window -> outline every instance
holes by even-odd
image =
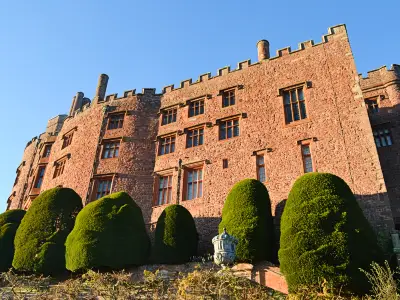
[[[17,170],[16,175],[15,181],[14,182],[14,186],[18,183],[20,175],[20,170]]]
[[[102,156],[100,156],[104,159],[107,158],[111,158],[118,157],[119,153],[120,141],[112,141],[108,142],[105,142],[103,145],[103,149]]]
[[[307,144],[301,146],[302,155],[304,171],[306,173],[313,172],[313,164],[311,155],[310,146],[311,145]]]
[[[172,199],[172,174],[168,175],[162,176],[159,176],[158,181],[158,193],[156,205],[161,205],[170,203]]]
[[[42,184],[45,172],[45,166],[41,166],[38,171],[37,174],[35,181],[34,188],[40,188]]]
[[[52,146],[51,144],[47,144],[47,146],[46,144],[43,152],[43,157],[49,157],[51,152],[51,148]]]
[[[264,156],[262,155],[258,155],[256,156],[257,174],[257,178],[260,182],[264,182],[266,181],[265,170]]]
[[[123,127],[124,117],[124,113],[119,113],[121,114],[113,114],[109,116],[108,126],[108,130],[116,129],[121,128]]]
[[[203,145],[203,141],[204,129],[202,128],[196,128],[198,129],[194,129],[188,130],[187,135],[187,140],[186,147],[189,148],[194,147],[199,145]]]
[[[223,159],[223,163],[222,166],[223,164],[223,169],[229,168],[228,167],[228,159]]]
[[[219,133],[219,138],[220,140],[229,139],[233,137],[239,136],[239,120],[237,117],[236,119],[232,119],[223,121],[220,122]]]
[[[175,149],[175,136],[167,136],[169,137],[164,137],[160,139],[159,144],[159,155],[165,155],[163,154],[173,153]]]
[[[176,122],[177,110],[176,108],[171,108],[173,109],[168,109],[164,111],[163,110],[162,117],[162,125],[165,125],[171,123]]]
[[[203,172],[202,168],[197,168],[199,169],[188,169],[186,173],[186,195],[185,200],[190,200],[203,197],[202,196],[203,190]]]
[[[368,113],[373,114],[379,112],[379,106],[377,98],[373,98],[375,99],[367,99],[366,98],[365,103],[367,107]]]
[[[96,180],[96,189],[95,198],[96,200],[101,198],[105,196],[110,194],[111,190],[112,180],[111,176],[106,178],[101,178]]]
[[[189,117],[198,116],[196,115],[204,114],[204,99],[199,99],[201,100],[195,100],[191,102],[190,101],[189,108]]]
[[[74,132],[70,132],[63,136],[63,140],[62,149],[66,148],[68,146],[72,143],[73,133]]]
[[[66,159],[62,159],[64,160],[60,160],[60,161],[55,163],[55,169],[54,173],[53,178],[55,178],[63,174],[64,169],[66,161]]]
[[[305,100],[302,86],[294,89],[288,90],[283,92],[284,106],[285,114],[285,118],[286,124],[307,118]]]
[[[222,98],[223,104],[222,102],[222,107],[226,107],[230,106],[235,105],[235,90],[227,90],[222,92]]]
[[[387,128],[380,128],[376,129],[373,129],[373,133],[375,141],[375,143],[378,148],[383,147],[387,147],[392,145],[392,138],[390,130]]]

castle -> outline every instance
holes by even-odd
[[[161,94],[157,94],[155,89],[144,89],[138,94],[135,90],[125,91],[121,98],[116,94],[106,96],[108,75],[100,75],[94,99],[85,98],[80,91],[74,98],[68,115],[60,115],[50,119],[45,132],[32,139],[25,148],[21,164],[17,168],[15,181],[6,209],[20,208],[27,209],[41,191],[57,186],[70,187],[81,196],[85,204],[112,192],[126,190],[141,208],[149,231],[153,230],[159,215],[168,204],[177,203],[186,207],[194,217],[204,250],[210,246],[211,238],[216,234],[225,198],[233,185],[244,178],[257,178],[268,187],[277,223],[292,184],[301,174],[314,171],[335,173],[349,184],[366,216],[377,232],[387,233],[400,228],[400,132],[398,128],[400,108],[400,66],[394,65],[389,71],[385,67],[369,72],[366,79],[357,73],[345,25],[332,26],[319,44],[309,41],[299,43],[299,49],[292,51],[290,47],[278,50],[276,57],[270,57],[269,43],[265,39],[257,42],[258,62],[241,61],[234,71],[227,67],[219,69],[216,75],[203,74],[194,82],[190,79],[182,81],[179,87],[166,86]]]

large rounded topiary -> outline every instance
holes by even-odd
[[[170,205],[164,209],[157,222],[155,233],[154,250],[154,257],[157,262],[162,263],[176,264],[188,262],[191,257],[197,255],[198,236],[195,223],[189,211],[181,205]]]
[[[0,215],[0,272],[4,272],[11,268],[14,254],[14,240],[16,232],[25,214],[25,211],[21,209],[15,209],[13,210],[9,210],[1,214]]]
[[[358,268],[368,269],[372,261],[382,262],[383,254],[378,245],[374,232],[365,217],[348,185],[340,177],[327,173],[308,173],[296,180],[289,195],[281,220],[281,231],[279,257],[281,270],[285,276],[290,291],[295,292],[305,287],[317,286],[326,281],[331,288],[339,288],[344,287],[351,291],[358,292],[365,292],[369,287],[365,276]]]
[[[273,218],[272,220],[270,197],[266,188],[260,181],[253,179],[246,179],[235,184],[228,195],[222,211],[222,220],[218,227],[221,234],[225,227],[228,233],[234,236],[238,239],[238,243],[236,251],[236,261],[252,262],[264,260],[273,260],[274,238]]]
[[[141,209],[126,192],[118,192],[104,197],[91,203],[84,207],[77,217],[75,227],[68,237],[66,243],[66,265],[68,270],[75,271],[85,270],[93,268],[105,268],[118,269],[132,265],[140,265],[146,262],[150,249],[150,241],[146,231]]]
[[[23,219],[17,231],[15,238],[15,253],[12,265],[18,270],[23,271],[28,271],[43,274],[55,274],[65,270],[65,247],[64,245],[66,238],[74,226],[75,218],[78,213],[82,208],[82,201],[78,194],[71,189],[58,187],[43,192],[33,201],[29,209]]]

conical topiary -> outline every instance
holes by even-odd
[[[12,209],[0,214],[0,272],[4,272],[9,270],[11,268],[14,255],[14,239],[18,228],[26,212],[21,209]]]
[[[308,173],[297,179],[292,188],[285,206],[281,221],[281,231],[279,257],[281,270],[285,276],[290,292],[296,292],[306,287],[313,287],[320,286],[325,280],[330,287],[362,293],[368,291],[369,286],[366,277],[358,268],[368,269],[372,261],[382,262],[383,254],[378,245],[374,232],[365,217],[348,185],[340,178],[332,174],[326,173]]]
[[[154,259],[159,263],[179,264],[188,262],[191,258],[197,254],[198,236],[194,220],[189,211],[184,207],[180,205],[169,205],[164,210],[158,219],[155,232],[154,251]]]
[[[253,179],[245,179],[234,185],[227,197],[222,212],[222,220],[218,227],[221,234],[225,227],[228,233],[239,239],[236,251],[236,261],[253,262],[264,260],[272,261],[274,250],[274,231],[270,200],[268,192],[266,188],[260,181]]]
[[[84,207],[77,217],[75,227],[68,237],[66,243],[66,266],[69,271],[83,271],[88,269],[97,268],[118,269],[133,265],[140,265],[146,263],[150,250],[150,241],[146,231],[141,209],[126,192],[117,192],[97,200]]]
[[[78,194],[71,189],[58,187],[43,192],[34,200],[22,220],[15,237],[15,253],[12,266],[20,271],[28,271],[48,275],[56,274],[65,270],[65,247],[64,245],[66,238],[74,226],[75,218],[78,213],[82,208],[82,201]]]

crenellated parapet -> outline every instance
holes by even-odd
[[[385,66],[372,70],[367,72],[367,76],[363,78],[362,74],[359,74],[360,83],[362,90],[366,90],[373,89],[379,87],[386,87],[395,84],[400,85],[400,65],[394,63],[389,69]]]
[[[167,93],[203,82],[227,75],[231,73],[240,71],[250,67],[256,66],[262,63],[267,63],[273,60],[279,59],[286,56],[304,51],[310,48],[323,45],[335,39],[344,38],[348,38],[346,26],[342,24],[328,28],[328,34],[322,36],[322,42],[315,44],[313,40],[304,41],[298,44],[298,49],[292,51],[290,46],[276,50],[276,56],[270,58],[269,43],[267,40],[262,40],[257,43],[258,59],[260,61],[252,64],[250,60],[246,60],[238,63],[236,69],[231,70],[230,65],[217,70],[217,74],[213,76],[209,73],[201,74],[195,82],[191,78],[181,81],[179,87],[175,87],[174,84],[163,87],[163,93]]]

